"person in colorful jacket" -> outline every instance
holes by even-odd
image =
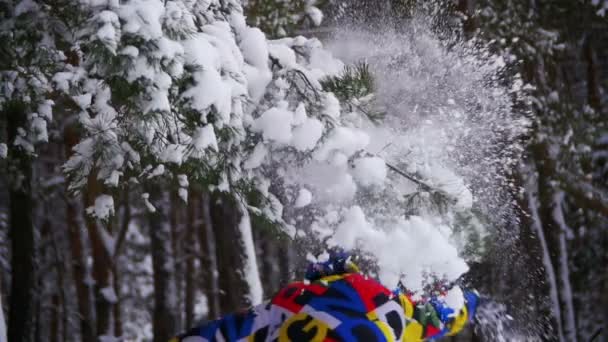
[[[343,252],[334,252],[327,262],[310,264],[306,274],[307,281],[291,283],[285,287],[269,301],[239,313],[231,314],[193,329],[184,335],[175,338],[171,342],[243,341],[257,342],[276,341],[280,342],[297,341],[331,342],[336,341],[402,341],[409,342],[429,340],[455,335],[473,318],[479,297],[473,292],[464,292],[464,306],[457,311],[449,307],[438,296],[432,295],[418,302],[402,289],[391,291],[375,280],[361,274],[355,264],[351,262],[348,254]]]

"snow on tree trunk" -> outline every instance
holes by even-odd
[[[559,341],[564,341],[563,332],[561,321],[561,313],[558,296],[558,290],[556,276],[550,257],[548,244],[542,227],[542,223],[540,219],[536,199],[532,194],[531,189],[528,189],[528,201],[530,213],[532,216],[534,229],[538,237],[541,247],[543,264],[545,268],[546,280],[550,289],[550,296],[552,307],[552,314],[554,315],[556,322]]]
[[[543,234],[541,242],[546,244],[547,254],[549,266],[547,273],[550,278],[552,300],[556,301],[554,304],[560,341],[576,341],[576,325],[568,261],[568,251],[565,237],[571,231],[566,225],[562,212],[563,198],[564,194],[556,189],[554,182],[557,172],[557,166],[555,158],[557,146],[545,141],[537,144],[534,148],[538,178],[538,195],[539,205],[535,212],[539,216],[540,230]]]
[[[153,212],[149,211],[147,214],[148,223],[150,230],[150,244],[154,274],[154,298],[153,321],[154,342],[167,342],[177,331],[177,313],[176,309],[177,303],[177,295],[175,281],[174,266],[169,218],[166,212],[169,204],[167,200],[166,195],[161,189],[159,185],[153,184],[147,186],[147,190],[151,196],[151,203],[156,210]]]
[[[210,209],[216,245],[220,292],[220,307],[222,312],[231,312],[252,305],[261,299],[261,289],[257,267],[257,263],[253,249],[252,239],[248,214],[244,213],[240,204],[228,194],[217,192],[211,195]]]
[[[200,197],[201,218],[200,223],[197,227],[197,232],[198,240],[201,252],[199,260],[201,273],[202,287],[207,298],[208,312],[208,318],[212,319],[220,317],[220,293],[219,286],[217,256],[214,231],[210,210],[210,195],[204,192]]]
[[[570,280],[569,261],[569,256],[567,243],[566,239],[567,235],[572,235],[571,229],[567,226],[563,212],[562,205],[563,207],[564,193],[560,192],[554,195],[553,210],[553,217],[559,228],[559,232],[554,233],[558,235],[559,243],[558,247],[560,279],[560,294],[563,312],[562,317],[565,337],[567,341],[576,341],[576,331],[575,311],[573,301],[573,294]]]
[[[277,252],[277,248],[283,241],[270,234],[262,228],[253,226],[252,230],[254,234],[254,238],[259,266],[260,273],[260,278],[262,281],[264,293],[273,293],[279,290],[279,282],[280,278],[279,271],[279,257]]]
[[[96,314],[96,328],[98,336],[109,336],[113,335],[112,317],[113,311],[113,306],[116,300],[114,289],[112,271],[112,261],[111,259],[112,251],[108,249],[109,245],[106,242],[104,227],[91,214],[89,208],[97,207],[98,202],[97,198],[101,191],[101,186],[98,181],[96,172],[93,172],[88,176],[87,187],[84,198],[85,204],[85,220],[90,242],[93,260],[93,264],[92,273],[94,281],[94,290]]]
[[[254,242],[252,232],[250,216],[246,208],[241,206],[240,210],[242,214],[241,220],[239,224],[239,228],[241,236],[241,244],[244,248],[243,251],[245,259],[245,264],[242,271],[248,285],[248,298],[250,305],[255,305],[260,304],[263,300],[263,290],[259,274]]]

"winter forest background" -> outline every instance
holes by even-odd
[[[356,251],[364,270],[390,287],[400,281],[415,291],[437,276],[480,291],[484,299],[475,327],[453,341],[608,341],[608,2],[603,0],[240,0],[1,0],[0,5],[0,325],[0,341],[126,341],[167,341],[172,335],[207,319],[260,302],[289,281],[301,279],[306,262],[325,258],[327,248],[339,246]]]

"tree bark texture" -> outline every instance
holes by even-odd
[[[186,236],[190,238],[187,240],[192,242],[187,245],[186,256],[185,285],[184,288],[184,311],[185,327],[190,329],[194,324],[194,309],[196,289],[196,271],[194,263],[195,259],[195,254],[200,253],[196,237],[196,223],[199,205],[197,196],[195,195],[194,191],[190,191],[188,198],[186,230]]]
[[[201,220],[197,226],[198,237],[200,249],[200,271],[204,291],[206,295],[209,309],[208,316],[209,319],[219,318],[220,314],[220,292],[218,280],[218,265],[215,241],[216,241],[211,216],[210,205],[211,197],[209,193],[203,192],[200,197]]]
[[[168,205],[166,195],[157,184],[147,185],[147,190],[150,196],[150,202],[156,208],[155,212],[148,212],[147,217],[150,230],[150,244],[154,276],[154,297],[153,324],[154,342],[167,342],[177,331],[177,317],[176,304],[177,296],[175,284],[174,264],[171,237],[172,237],[170,224],[166,209]]]
[[[89,278],[89,270],[87,266],[85,258],[86,252],[84,248],[81,224],[79,217],[80,212],[78,200],[67,195],[66,198],[66,221],[68,232],[71,257],[72,275],[76,291],[78,311],[78,315],[81,337],[83,342],[96,340],[97,332],[95,303],[93,299],[92,286],[87,280]],[[79,138],[77,129],[72,125],[66,127],[64,134],[64,139],[66,151],[66,156],[70,156],[72,152],[72,148],[77,144]]]
[[[9,151],[9,162],[14,179],[9,191],[10,205],[9,210],[10,234],[12,255],[11,262],[12,276],[9,306],[8,340],[14,342],[25,342],[34,340],[37,299],[37,286],[36,276],[37,272],[36,233],[33,220],[34,201],[32,197],[32,160],[25,152],[12,147]],[[26,107],[22,103],[12,102],[5,105],[4,113],[1,114],[6,117],[8,132],[8,141],[13,142],[18,135],[18,129],[26,126]]]
[[[555,199],[556,193],[554,182],[556,171],[555,161],[551,157],[549,142],[543,142],[538,144],[534,147],[536,164],[538,173],[538,194],[539,204],[538,213],[546,242],[548,251],[550,258],[550,266],[554,269],[555,284],[557,291],[558,307],[559,311],[554,313],[558,321],[558,330],[560,338],[570,341],[576,340],[575,324],[573,321],[575,315],[573,311],[572,298],[572,294],[570,290],[570,282],[567,264],[568,256],[567,247],[564,241],[565,238],[563,228],[556,219],[555,214],[555,210],[562,210],[556,207]],[[566,265],[561,261],[566,259]]]
[[[220,291],[219,298],[221,312],[232,312],[241,309],[250,305],[248,300],[249,286],[242,271],[246,268],[245,254],[241,241],[241,233],[239,229],[239,225],[242,215],[237,202],[227,194],[217,192],[212,194],[210,205],[211,218],[215,240]]]
[[[100,230],[105,229],[96,219],[85,212],[84,214],[92,252],[93,260],[93,279],[95,280],[94,291],[96,307],[97,331],[97,335],[108,335],[112,334],[112,327],[111,323],[114,303],[102,292],[113,288],[112,261],[110,254],[105,245]],[[101,192],[101,186],[98,181],[96,172],[91,172],[88,179],[87,190],[85,193],[85,209],[94,206],[96,198]]]

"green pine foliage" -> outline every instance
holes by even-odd
[[[364,114],[373,122],[379,123],[385,116],[385,112],[379,110],[377,105],[374,100],[374,93],[376,89],[374,82],[374,78],[369,66],[366,62],[360,62],[353,65],[347,65],[341,74],[327,77],[320,82],[323,90],[333,93],[342,103],[346,105],[350,111],[359,111]]]
[[[321,83],[324,90],[333,92],[340,100],[344,100],[362,98],[373,93],[375,90],[374,79],[367,63],[363,62],[360,62],[354,65],[349,65],[345,66],[344,70],[340,75],[327,77]]]
[[[318,26],[319,23],[312,18],[311,11],[319,11],[315,6],[318,1],[302,0],[246,0],[243,5],[247,15],[248,24],[261,28],[270,38],[279,38],[295,34],[300,29],[310,27]]]

